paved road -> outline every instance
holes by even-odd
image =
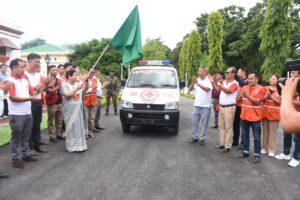
[[[12,178],[0,180],[0,200],[7,200],[19,199],[26,200],[67,199],[78,200],[94,199],[133,200],[182,200],[199,199],[204,200],[223,199],[241,199],[246,200],[255,199],[274,200],[278,199],[293,200],[300,200],[300,168],[293,169],[288,167],[286,161],[280,161],[264,156],[261,163],[255,165],[250,158],[242,161],[236,158],[241,152],[236,149],[225,155],[213,147],[218,142],[217,130],[209,129],[209,138],[206,146],[188,143],[191,132],[191,123],[192,101],[182,97],[181,102],[182,107],[179,136],[172,136],[159,128],[150,128],[134,127],[131,134],[122,134],[119,118],[115,116],[102,117],[103,124],[107,129],[88,141],[88,151],[81,153],[67,153],[63,142],[49,145],[49,153],[41,155],[39,163],[28,163],[22,171],[11,167],[8,147],[0,148],[0,169],[8,171]]]

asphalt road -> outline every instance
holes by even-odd
[[[291,168],[287,166],[287,161],[280,161],[263,155],[261,163],[255,165],[252,161],[252,155],[249,159],[241,160],[236,157],[242,153],[235,148],[230,153],[224,154],[213,147],[218,143],[218,131],[210,128],[207,144],[203,146],[187,143],[191,135],[191,123],[192,101],[181,97],[181,108],[180,131],[178,136],[172,136],[162,128],[146,127],[133,127],[131,134],[122,134],[119,116],[102,116],[102,125],[107,128],[92,139],[88,140],[88,150],[83,153],[67,153],[63,142],[48,145],[49,153],[42,155],[38,163],[28,163],[23,170],[16,169],[11,166],[8,146],[0,148],[0,170],[9,172],[11,176],[9,179],[0,179],[0,200],[7,200],[45,200],[49,199],[80,200],[100,199],[107,200],[183,200],[198,199],[205,200],[222,199],[265,200],[269,199],[300,200],[300,168]],[[279,151],[282,145],[282,133],[279,133]]]

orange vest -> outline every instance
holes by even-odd
[[[254,104],[249,100],[248,99],[243,97],[242,99],[241,106],[241,114],[240,116],[242,120],[244,120],[252,122],[258,122],[262,120],[262,105],[258,105]],[[251,88],[251,93],[249,93],[250,89],[250,86],[247,85],[242,88],[242,92],[244,92],[244,91],[252,98],[253,98],[257,99],[259,94],[260,90],[265,88],[260,85],[255,86],[255,88]]]
[[[272,99],[266,99],[263,105],[263,119],[266,119],[270,121],[280,121],[280,105],[275,103]],[[276,87],[274,91],[271,95],[272,97],[277,99],[279,98],[279,94],[277,89]],[[266,96],[269,93],[270,89],[270,87],[268,86],[264,88],[266,89]]]
[[[97,80],[93,78],[92,77],[91,85],[89,80],[87,83],[88,85],[88,90],[90,90],[89,92],[85,92],[84,97],[84,105],[87,106],[96,106],[97,104],[96,90],[97,86]]]

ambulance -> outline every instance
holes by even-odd
[[[126,82],[122,84],[124,88],[122,95],[120,112],[120,116],[123,132],[128,133],[132,125],[146,126],[147,125],[167,127],[173,135],[178,135],[179,123],[180,111],[179,107],[180,87],[185,84],[181,82],[179,86],[179,84],[177,72],[175,68],[170,66],[172,62],[168,61],[147,61],[143,60],[138,62],[141,66],[133,68]]]

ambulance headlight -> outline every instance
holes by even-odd
[[[132,102],[128,101],[122,100],[121,105],[122,108],[133,108],[133,106]]]
[[[169,102],[165,104],[165,108],[163,108],[167,110],[170,109],[179,109],[179,102],[175,101],[177,102]]]

